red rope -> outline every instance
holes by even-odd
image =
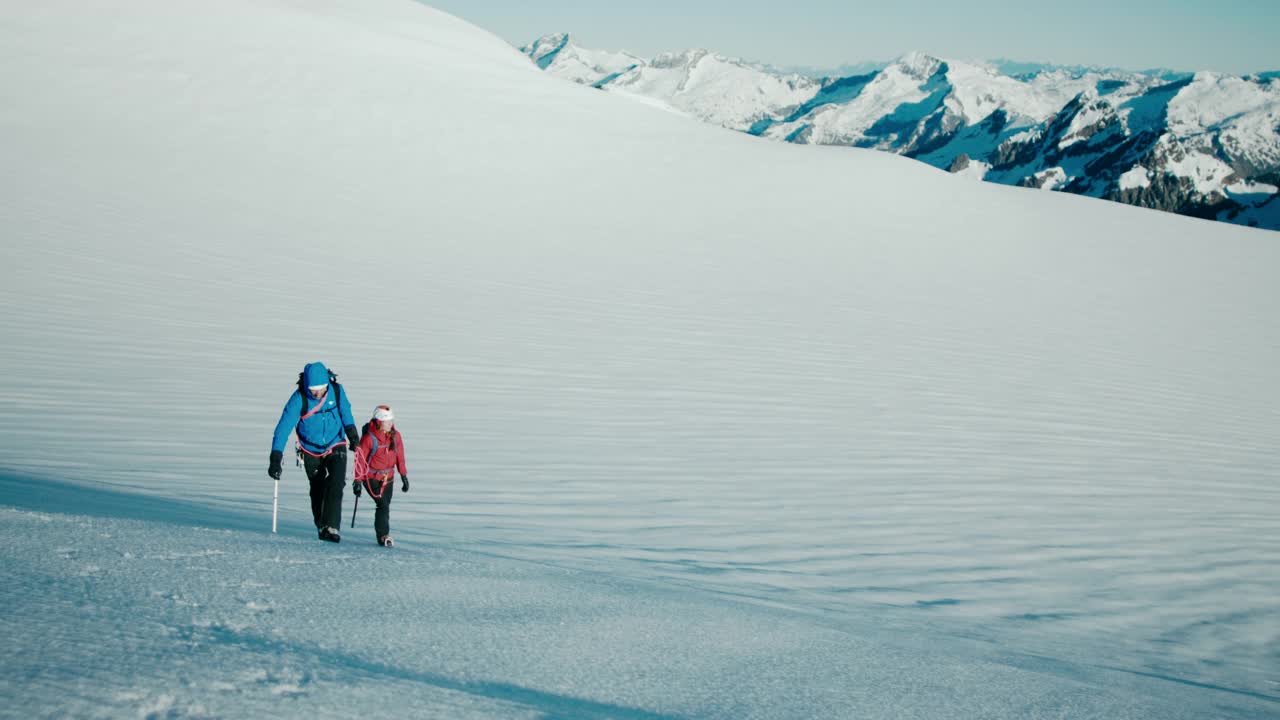
[[[363,485],[370,496],[375,499],[380,499],[385,492],[392,478],[388,477],[383,479],[379,485],[379,490],[375,493],[372,488],[371,484],[371,479],[364,479],[359,481]]]
[[[368,465],[368,459],[360,452],[356,452],[354,465],[355,471],[355,479],[363,485],[373,499],[380,499],[385,492],[388,484],[393,478],[395,470],[391,468],[384,470],[373,470]],[[381,479],[379,490],[375,493],[372,488],[372,482]]]
[[[297,449],[313,457],[320,458],[328,455],[334,449],[342,445],[345,441],[341,440],[325,449],[322,453],[312,453],[303,446],[299,440],[297,444]],[[312,416],[324,408],[328,400],[326,391],[326,395],[319,399],[318,404],[300,418],[299,422]]]
[[[327,456],[334,449],[342,445],[347,441],[343,440],[339,440],[338,442],[331,446],[321,453],[313,453],[308,450],[299,442],[297,445],[298,449],[302,452],[313,457],[319,458]]]

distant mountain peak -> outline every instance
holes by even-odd
[[[899,58],[891,65],[898,67],[905,73],[921,79],[928,79],[936,73],[946,61],[922,51],[910,51]]]
[[[721,58],[707,49],[695,48],[678,51],[664,52],[653,58],[650,64],[654,67],[662,68],[687,67],[693,66],[706,57],[713,57],[733,62],[726,58]]]
[[[570,44],[572,38],[569,33],[556,33],[543,36],[526,46],[519,48],[543,69],[547,68],[561,51]]]
[[[534,45],[544,44],[559,45],[566,44],[572,41],[573,37],[571,33],[565,32],[558,32],[545,35],[539,38],[535,41]]]
[[[634,97],[720,126],[786,142],[877,148],[992,182],[1060,190],[1176,212],[1280,229],[1276,186],[1280,184],[1280,85],[1273,74],[1242,77],[1213,72],[1176,75],[1009,61],[956,61],[916,49],[871,72],[835,78],[786,73],[759,63],[724,56],[703,47],[664,53],[648,61],[630,54],[581,48],[568,32],[545,35],[523,51],[545,71],[582,84]]]
[[[558,32],[542,36],[529,45],[519,48],[540,68],[582,84],[593,84],[605,78],[615,76],[645,62],[643,59],[626,52],[614,52],[583,48],[575,42],[575,36],[568,32]]]

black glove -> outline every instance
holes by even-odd
[[[357,497],[361,496],[362,490],[362,482],[358,480],[352,482],[352,488],[353,494]]]
[[[282,473],[281,463],[283,455],[281,451],[272,451],[270,454],[268,474],[272,479],[280,480]]]
[[[348,425],[344,427],[349,443],[349,447],[350,451],[354,452],[358,449],[360,442],[356,427],[353,425]]]
[[[409,481],[406,475],[401,475],[402,487],[402,492],[409,492]]]

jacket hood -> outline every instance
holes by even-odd
[[[304,386],[307,387],[318,385],[327,385],[329,381],[329,371],[323,363],[319,362],[314,362],[306,365],[303,370]]]

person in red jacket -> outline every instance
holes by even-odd
[[[407,475],[403,438],[394,425],[394,415],[390,406],[380,405],[374,410],[373,419],[364,425],[356,461],[357,473],[352,492],[358,497],[364,488],[376,504],[375,519],[375,528],[378,544],[387,547],[393,547],[393,541],[389,533],[389,508],[394,488],[394,473],[398,469],[402,485],[402,492],[409,492],[409,481]]]

